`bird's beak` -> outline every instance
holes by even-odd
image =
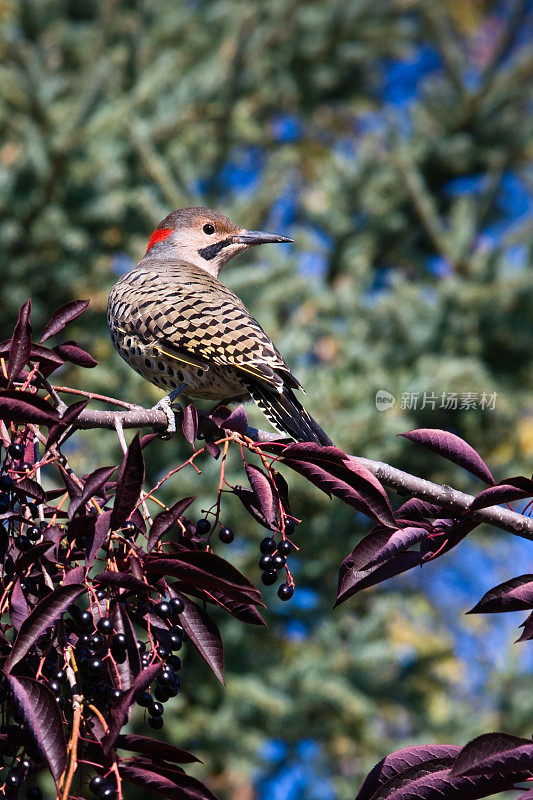
[[[244,244],[250,246],[268,243],[289,243],[294,241],[291,238],[272,233],[253,230],[242,230],[240,233],[236,234],[233,238],[234,243]]]

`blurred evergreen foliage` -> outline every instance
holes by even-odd
[[[172,208],[210,204],[249,228],[269,228],[296,238],[293,248],[266,248],[222,274],[265,326],[308,390],[307,408],[342,448],[466,488],[470,479],[394,436],[415,426],[451,429],[478,447],[498,478],[524,471],[533,448],[532,351],[533,286],[531,264],[533,217],[532,133],[533,13],[530,2],[391,0],[195,0],[0,0],[0,273],[2,281],[2,338],[10,333],[19,305],[31,295],[36,325],[67,299],[91,297],[91,309],[78,324],[78,339],[102,362],[83,387],[147,405],[159,397],[113,353],[105,322],[106,296],[115,279],[142,255],[151,230]],[[171,736],[203,753],[212,785],[222,797],[251,798],[250,775],[263,763],[263,787],[280,765],[275,758],[268,768],[260,755],[266,738],[285,739],[293,749],[308,738],[320,744],[325,776],[334,776],[335,798],[352,798],[359,780],[379,757],[408,741],[465,740],[493,724],[529,736],[530,722],[524,708],[498,721],[496,704],[480,716],[468,704],[465,677],[435,610],[398,580],[388,592],[383,588],[331,613],[337,564],[365,529],[361,519],[290,476],[295,513],[304,519],[297,534],[300,601],[268,609],[269,631],[245,631],[231,621],[222,626],[228,651],[227,690],[221,691],[197,662],[187,672]],[[239,534],[233,549],[237,565],[253,572],[260,532],[230,503],[226,520]],[[441,392],[498,393],[495,410],[448,411],[439,408]],[[172,497],[198,492],[198,512],[211,504],[214,471],[207,463],[202,476],[171,480]],[[158,442],[146,452],[154,477],[186,450],[182,442]],[[86,435],[87,450],[73,455],[93,468],[117,445],[112,436]],[[436,408],[401,409],[400,398],[403,392],[437,395]],[[385,413],[376,411],[375,394],[381,388],[393,393],[397,404]],[[319,779],[297,798],[318,798]],[[63,381],[78,387],[75,369]]]

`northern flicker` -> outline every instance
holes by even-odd
[[[243,401],[253,398],[275,429],[297,440],[329,445],[331,441],[296,398],[293,390],[302,388],[269,337],[236,295],[218,279],[219,271],[231,258],[253,246],[271,242],[291,242],[288,237],[240,228],[224,215],[206,208],[196,207],[175,211],[162,220],[150,238],[146,252],[136,267],[119,279],[111,291],[108,306],[108,325],[114,345],[120,355],[142,376],[167,392],[167,404],[181,392],[188,398],[203,398],[219,402]]]

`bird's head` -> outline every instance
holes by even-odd
[[[271,233],[240,228],[227,217],[216,211],[201,207],[192,207],[178,210],[170,214],[160,222],[150,239],[146,253],[150,256],[173,256],[198,266],[216,276],[227,261],[252,246],[268,243],[293,242],[290,238]]]

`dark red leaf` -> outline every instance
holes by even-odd
[[[367,567],[372,561],[375,556],[387,543],[390,535],[390,531],[379,527],[362,539],[348,556],[342,562],[339,571],[338,594],[335,606],[339,605],[357,592],[376,584],[420,564],[424,555],[420,552],[406,552],[400,553],[383,565],[374,567]]]
[[[171,529],[189,506],[196,498],[195,495],[178,501],[169,509],[161,512],[156,516],[152,524],[146,549],[150,553],[160,540],[162,536]]]
[[[92,368],[98,365],[98,362],[88,353],[73,342],[66,342],[52,348],[54,351],[67,361],[83,368]]]
[[[8,360],[8,382],[11,382],[20,372],[28,362],[31,349],[31,342],[32,330],[30,321],[31,307],[31,301],[28,299],[21,308],[11,341]]]
[[[137,433],[129,446],[124,458],[116,489],[116,493],[111,523],[112,530],[118,530],[123,526],[133,511],[139,499],[144,479],[145,469],[139,438],[139,433]]]
[[[85,574],[85,570],[83,566],[78,566],[71,569],[64,573],[63,580],[63,585],[70,585],[76,583],[80,583],[84,580]]]
[[[399,553],[407,550],[414,545],[420,542],[428,537],[428,532],[425,528],[417,527],[405,527],[392,532],[387,542],[378,551],[369,563],[365,565],[366,569],[372,568],[387,561],[395,556]]]
[[[436,759],[453,758],[462,750],[459,746],[443,744],[433,745],[418,745],[410,746],[394,752],[387,756],[375,766],[367,776],[357,795],[355,800],[370,800],[382,785],[412,768]]]
[[[222,640],[218,628],[208,615],[194,603],[186,597],[182,597],[186,609],[180,615],[180,621],[185,631],[200,654],[209,665],[220,682],[225,685],[223,676],[224,666],[224,653]]]
[[[88,501],[103,488],[113,473],[118,468],[115,466],[108,467],[102,467],[97,469],[90,474],[85,481],[81,494],[76,497],[71,501],[68,512],[69,518],[73,517],[81,506],[82,509]]]
[[[182,430],[185,437],[192,445],[196,437],[198,429],[198,414],[196,408],[191,403],[183,411]]]
[[[206,449],[215,460],[219,459],[220,453],[220,447],[216,443],[212,441],[206,440],[205,445]]]
[[[453,433],[439,429],[417,429],[399,435],[447,459],[460,466],[490,485],[496,483],[489,469],[477,451],[461,438]]]
[[[381,783],[375,791],[357,795],[356,800],[415,800],[475,800],[478,798],[487,797],[513,787],[515,782],[527,779],[532,773],[532,769],[525,768],[506,774],[497,773],[489,768],[483,773],[475,776],[458,776],[452,773],[451,768],[454,762],[453,756],[440,756],[433,759],[428,759],[417,765],[407,768],[401,768],[399,773]]]
[[[169,800],[218,800],[202,783],[186,774],[176,774],[172,779],[158,773],[156,761],[152,769],[122,761],[119,765],[119,771],[124,780],[145,788],[149,793],[153,792]]]
[[[67,757],[67,745],[64,734],[61,716],[56,699],[48,687],[28,677],[16,677],[12,675],[7,675],[7,679],[14,698],[23,717],[25,725],[48,764],[56,785],[65,769]]]
[[[35,545],[29,550],[23,553],[16,559],[14,568],[17,575],[21,575],[31,564],[37,563],[45,553],[55,547],[55,542],[46,540],[45,540]]]
[[[139,651],[137,644],[137,637],[132,623],[125,607],[119,603],[113,610],[113,619],[116,632],[124,634],[126,638],[126,660],[121,664],[117,663],[117,668],[121,681],[121,688],[124,690],[129,690],[135,677],[141,672],[141,661]]]
[[[22,624],[29,614],[29,607],[20,584],[20,579],[17,579],[12,589],[9,600],[11,621],[16,632],[19,630]]]
[[[66,325],[81,315],[85,311],[89,304],[90,300],[77,300],[65,304],[58,308],[54,313],[51,319],[46,325],[39,342],[42,343],[52,336],[64,329]]]
[[[145,592],[149,590],[150,586],[128,572],[119,572],[107,570],[94,577],[94,582],[103,586],[115,586],[137,592]]]
[[[147,557],[144,562],[146,570],[160,574],[173,576],[184,582],[200,588],[213,589],[232,598],[250,601],[257,605],[262,605],[260,593],[253,584],[229,562],[213,553],[202,551],[184,551],[173,557],[166,555],[152,554]]]
[[[87,590],[83,585],[72,584],[58,587],[42,600],[36,606],[22,625],[12,649],[4,666],[4,670],[7,674],[25,655],[46,629],[54,624],[62,615],[71,603]]]
[[[263,513],[259,505],[258,499],[254,491],[241,486],[234,486],[232,491],[239,499],[250,515],[262,526],[270,530],[276,530],[276,527],[273,522],[269,522]]]
[[[118,737],[117,742],[117,748],[140,753],[147,756],[151,756],[175,763],[202,763],[197,757],[187,751],[166,742],[135,734],[126,734]]]
[[[397,518],[407,519],[415,521],[420,521],[430,518],[443,517],[447,510],[442,506],[417,498],[410,498],[397,509],[396,514]]]
[[[311,443],[300,443],[290,445],[284,449],[280,460],[297,471],[328,494],[332,494],[363,513],[389,527],[397,527],[387,494],[377,478],[354,457],[348,456],[336,447],[322,446]]]
[[[533,608],[533,574],[526,574],[521,576],[511,579],[489,590],[474,607],[468,613],[492,613],[528,610]]]
[[[90,400],[86,399],[70,405],[62,416],[60,422],[50,428],[45,447],[47,451],[51,446],[57,442],[62,435],[81,413],[87,405]],[[68,437],[68,436],[63,439],[63,443]]]
[[[204,598],[213,602],[223,608],[238,620],[250,624],[259,625],[267,627],[266,623],[257,608],[251,602],[244,602],[225,597],[225,596],[215,591],[204,592]]]
[[[0,392],[0,419],[17,423],[28,423],[48,425],[56,424],[60,419],[57,410],[49,403],[39,396],[26,391],[18,391],[4,390]]]
[[[451,771],[453,775],[493,774],[502,775],[515,774],[524,770],[533,774],[533,740],[514,736],[504,733],[487,733],[479,736],[467,743],[463,748],[456,759]]]
[[[469,506],[469,510],[473,511],[490,506],[502,503],[507,503],[515,500],[524,499],[533,496],[533,480],[528,492],[522,489],[509,484],[499,484],[488,488],[481,492]]]
[[[231,412],[227,418],[220,422],[221,427],[226,430],[234,431],[241,434],[245,434],[248,427],[248,421],[246,412],[243,405],[241,404]]]
[[[273,525],[277,517],[278,507],[278,500],[276,491],[269,478],[263,471],[254,465],[246,463],[245,468],[247,476],[262,514],[269,524]]]
[[[523,630],[521,636],[517,639],[515,643],[526,641],[533,639],[533,611],[527,618],[523,624],[522,622]]]
[[[47,498],[45,493],[39,483],[29,478],[24,477],[19,479],[12,485],[11,490],[20,497],[30,496],[42,503],[45,503]]]
[[[122,696],[117,703],[113,705],[110,714],[110,720],[108,733],[104,737],[102,741],[102,750],[107,758],[114,749],[116,740],[122,727],[126,723],[130,708],[135,702],[138,696],[148,689],[150,685],[162,667],[162,663],[160,662],[144,669],[137,675],[132,685]]]
[[[109,535],[111,528],[112,510],[108,510],[97,516],[94,531],[91,542],[87,549],[86,563],[85,566],[87,571],[88,571],[98,552],[102,547]]]

